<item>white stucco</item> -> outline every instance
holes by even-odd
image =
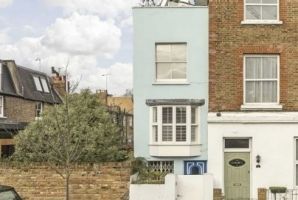
[[[130,200],[187,200],[191,199],[208,200],[213,200],[213,178],[210,174],[200,175],[190,175],[192,176],[180,175],[168,174],[165,179],[165,184],[130,184]]]
[[[251,171],[250,175],[251,191],[251,198],[257,198],[257,188],[275,186],[284,186],[290,189],[295,188],[295,147],[294,138],[298,136],[298,113],[296,112],[287,113],[283,112],[272,112],[264,113],[260,112],[246,113],[221,113],[221,117],[217,117],[215,113],[209,113],[208,120],[208,172],[214,175],[214,187],[224,189],[224,148],[223,144],[224,138],[240,138],[238,137],[250,138],[251,142],[251,146],[250,150],[251,156]],[[261,155],[261,168],[256,168],[256,156]]]

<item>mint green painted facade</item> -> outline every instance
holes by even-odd
[[[176,174],[184,174],[184,161],[189,160],[207,160],[207,125],[208,103],[208,11],[208,7],[139,7],[133,9],[134,33],[134,95],[134,145],[135,157],[144,157],[148,160],[174,160],[175,165],[174,168]],[[146,99],[204,99],[206,104],[200,107],[200,122],[199,126],[201,149],[201,155],[196,157],[151,157],[149,153],[149,135],[150,129],[149,108],[146,104]],[[155,57],[155,43],[178,43],[181,42],[187,42],[187,84],[156,84],[155,77],[156,70]]]

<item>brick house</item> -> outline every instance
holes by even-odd
[[[252,198],[257,198],[257,188],[267,188],[271,186],[282,186],[292,189],[298,186],[298,74],[298,34],[297,30],[298,24],[298,2],[293,0],[209,0],[210,23],[209,77],[209,104],[208,127],[208,172],[213,174],[215,178],[215,187],[222,188],[227,199]]]
[[[128,148],[133,148],[133,97],[131,96],[113,96],[110,94],[108,94],[107,90],[97,90],[96,92],[99,97],[104,104],[107,105],[110,113],[113,118],[114,122],[120,127],[119,131],[123,139],[123,145],[127,147]]]
[[[18,131],[23,130],[29,122],[39,119],[44,108],[45,107],[55,104],[62,103],[61,98],[53,87],[49,77],[44,73],[20,66],[16,65],[13,60],[0,60],[0,135],[1,157],[6,157],[12,154],[14,150],[14,143],[13,139],[14,135],[18,133]]]

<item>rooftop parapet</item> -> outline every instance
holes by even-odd
[[[208,6],[208,4],[209,0],[140,0],[139,5],[139,6],[144,7],[184,7],[201,6]]]

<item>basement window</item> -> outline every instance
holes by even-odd
[[[12,156],[15,150],[15,146],[13,145],[1,145],[1,158],[7,158]]]

